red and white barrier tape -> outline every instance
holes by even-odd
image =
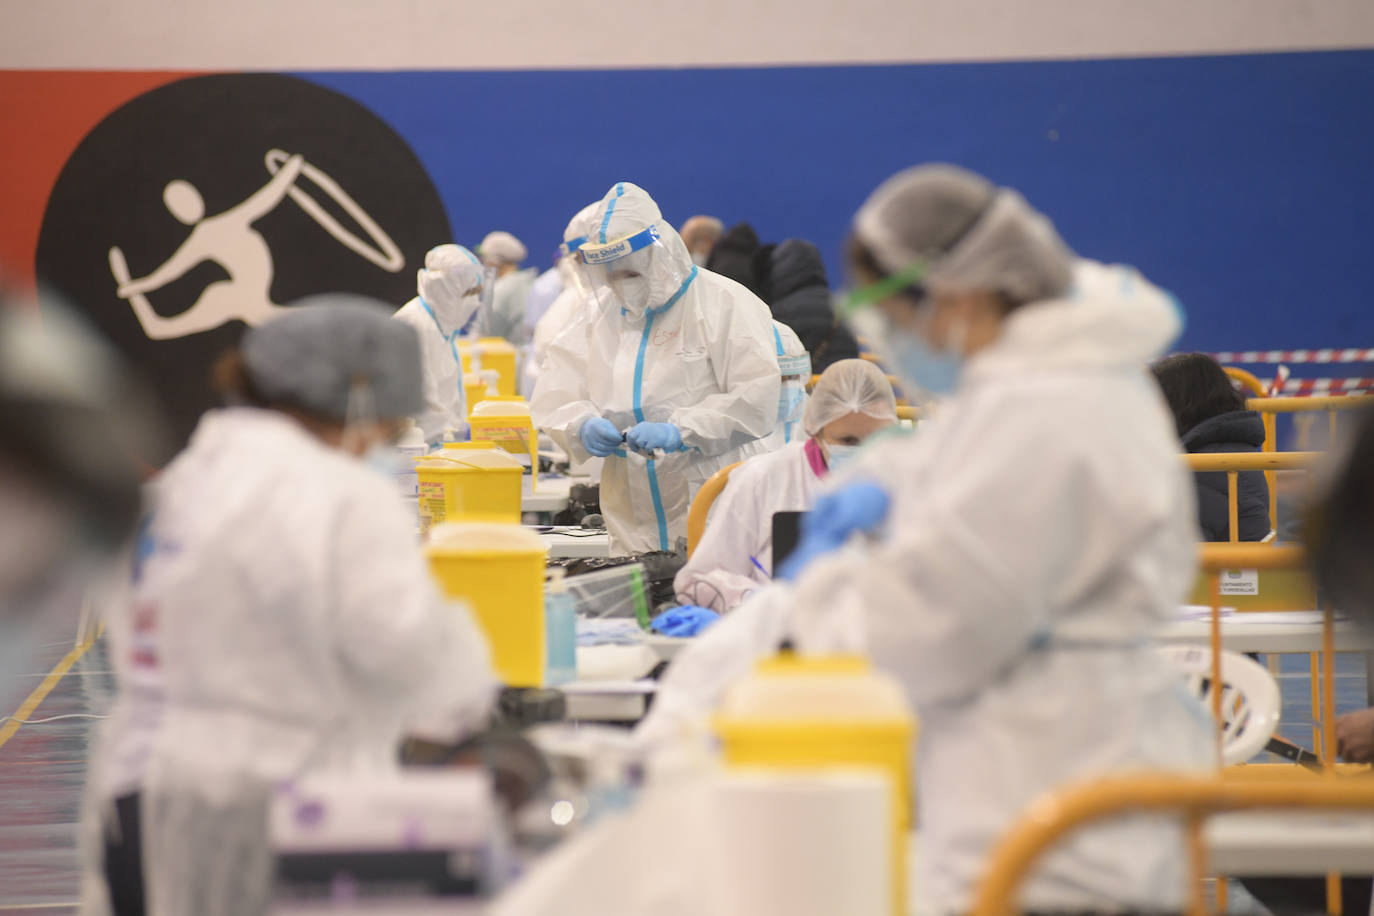
[[[1314,350],[1229,351],[1209,354],[1221,364],[1332,363],[1351,363],[1374,362],[1374,349],[1322,349]]]
[[[1289,379],[1282,385],[1282,393],[1289,396],[1302,395],[1361,393],[1374,390],[1374,378],[1316,378],[1314,379]]]

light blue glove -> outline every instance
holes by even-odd
[[[803,519],[801,542],[783,564],[774,578],[793,582],[809,564],[818,557],[840,549],[854,532],[872,532],[884,522],[890,510],[890,497],[882,487],[870,481],[856,481],[821,497]]]
[[[666,611],[651,620],[651,629],[668,636],[679,637],[689,637],[697,635],[720,619],[719,614],[709,609],[693,605],[684,605]]]
[[[626,444],[636,451],[651,455],[656,449],[671,453],[683,450],[683,446],[680,431],[676,426],[670,423],[641,422],[626,432]]]
[[[579,437],[585,449],[594,457],[607,457],[620,447],[622,440],[622,435],[610,421],[600,417],[593,417],[585,422],[579,432]]]

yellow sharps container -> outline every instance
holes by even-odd
[[[475,341],[469,340],[460,341],[458,345],[464,374],[481,374],[488,370],[496,373],[496,394],[510,396],[517,394],[517,352],[514,346],[502,338],[483,337]]]
[[[485,400],[471,407],[469,413],[469,423],[473,441],[491,442],[501,449],[519,457],[522,464],[537,470],[537,459],[538,440],[528,404],[520,397],[503,397],[493,400]]]
[[[776,768],[809,770],[871,768],[890,776],[893,789],[891,832],[894,913],[906,912],[906,843],[912,820],[911,764],[916,723],[902,688],[894,679],[873,670],[866,659],[856,656],[803,657],[786,653],[760,663],[753,674],[726,693],[715,722],[726,765],[735,768]]]
[[[500,395],[513,396],[517,394],[517,349],[502,337],[484,337],[477,340],[477,350],[482,370],[495,370],[499,375],[498,391]]]
[[[446,521],[491,522],[519,525],[521,515],[521,479],[524,469],[518,460],[500,450],[478,446],[474,448],[446,449],[416,460],[421,532],[427,532],[433,526]]]
[[[543,687],[546,662],[546,631],[544,607],[544,577],[547,548],[537,535],[521,526],[484,523],[445,523],[432,530],[426,550],[431,570],[445,596],[466,601],[488,640],[496,673],[506,685],[516,687]]]
[[[476,405],[489,397],[492,393],[488,386],[487,382],[480,373],[470,372],[465,371],[463,378],[466,406],[469,416]]]

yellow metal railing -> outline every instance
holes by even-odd
[[[1265,385],[1254,375],[1246,370],[1229,366],[1223,368],[1224,372],[1233,380],[1240,383],[1242,387],[1257,397],[1265,397],[1268,391]]]
[[[1267,451],[1246,453],[1192,453],[1184,456],[1191,469],[1198,472],[1223,472],[1227,473],[1229,538],[1233,542],[1239,541],[1238,520],[1238,473],[1245,471],[1265,471],[1269,494],[1269,514],[1271,530],[1277,530],[1277,499],[1273,473],[1278,470],[1307,470],[1322,459],[1323,452],[1281,452]]]
[[[996,847],[970,912],[975,916],[1006,916],[1020,911],[1016,894],[1039,858],[1073,830],[1106,820],[1140,814],[1174,814],[1184,819],[1189,862],[1186,912],[1193,916],[1210,913],[1204,886],[1209,869],[1202,829],[1207,818],[1220,813],[1249,810],[1349,812],[1374,812],[1374,779],[1339,779],[1331,776],[1308,779],[1235,780],[1220,776],[1202,777],[1155,775],[1117,777],[1070,788],[1036,802]],[[1339,884],[1328,883],[1328,911],[1340,913]]]
[[[1338,413],[1374,405],[1374,396],[1357,396],[1256,397],[1246,400],[1246,408],[1260,413],[1265,431],[1264,452],[1277,452],[1277,414],[1327,411],[1330,432],[1333,438],[1338,426]],[[1271,494],[1270,519],[1272,528],[1277,528],[1276,476],[1274,470],[1266,470],[1266,480]]]

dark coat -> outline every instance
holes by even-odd
[[[767,255],[760,255],[762,246],[756,233],[747,222],[740,222],[726,231],[712,248],[705,265],[708,270],[734,280],[762,298],[761,285],[763,277],[759,268],[759,260]]]
[[[1265,439],[1263,422],[1258,412],[1242,410],[1218,415],[1200,423],[1183,435],[1182,442],[1188,453],[1235,453],[1260,451]],[[1248,471],[1239,473],[1237,482],[1239,541],[1259,541],[1268,535],[1270,529],[1268,489],[1264,473],[1259,471]],[[1229,513],[1227,489],[1227,476],[1225,472],[1196,473],[1198,512],[1204,539],[1208,541],[1229,541]]]
[[[816,246],[804,240],[790,239],[772,249],[767,277],[763,287],[764,297],[771,307],[774,319],[792,328],[811,357],[813,372],[818,374],[835,361],[858,357],[858,344],[848,328],[839,321],[834,309],[822,258]]]

